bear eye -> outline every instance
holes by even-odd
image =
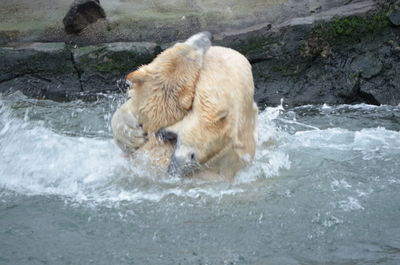
[[[139,124],[139,126],[138,124],[139,128],[143,129],[143,124]]]
[[[227,111],[221,111],[219,112],[218,113],[216,119],[217,123],[218,122],[224,121],[227,117],[229,112]]]

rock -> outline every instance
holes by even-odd
[[[400,28],[391,26],[383,12],[369,12],[378,11],[376,1],[368,0],[360,0],[344,5],[347,0],[330,1],[322,0],[309,0],[320,7],[310,16],[310,10],[302,10],[300,0],[296,9],[298,17],[293,13],[282,15],[285,5],[272,8],[280,16],[256,22],[250,20],[232,21],[232,25],[222,27],[218,19],[215,29],[220,29],[214,36],[213,44],[231,47],[243,53],[251,62],[256,86],[255,98],[261,108],[267,106],[280,104],[283,97],[285,106],[296,106],[306,104],[347,104],[351,103],[390,104],[396,105],[400,103],[400,45],[399,40]],[[207,21],[195,15],[182,16],[173,25],[166,22],[132,20],[132,24],[124,24],[122,31],[116,31],[112,22],[99,26],[104,20],[89,25],[78,35],[70,35],[67,43],[90,43],[94,40],[100,40],[106,43],[74,48],[61,44],[32,44],[21,46],[0,48],[0,74],[0,92],[18,89],[31,96],[61,100],[80,98],[95,98],[100,93],[120,91],[116,84],[118,80],[140,65],[148,63],[161,51],[161,47],[165,48],[178,39],[183,39],[194,31],[200,31]],[[134,37],[142,40],[149,37],[160,44],[144,42],[114,42],[132,39]],[[84,36],[86,31],[90,31],[95,37]],[[100,38],[96,29],[104,33]],[[297,1],[289,1],[291,6]],[[141,23],[149,23],[144,28]]]
[[[118,91],[117,80],[125,77],[127,73],[134,70],[139,66],[150,62],[162,49],[154,43],[113,43],[74,48],[69,47],[62,43],[32,43],[23,45],[3,47],[0,48],[0,55],[2,59],[0,63],[0,94],[19,90],[28,96],[36,98],[45,98],[60,101],[70,100],[78,98],[96,98],[98,94]]]
[[[100,5],[99,0],[75,0],[68,11],[63,20],[65,31],[69,34],[76,34],[80,32],[88,25],[97,21],[98,19],[107,17],[103,9]]]
[[[380,60],[375,56],[369,53],[369,54],[362,55],[357,57],[354,61],[352,65],[352,68],[355,72],[360,73],[363,78],[369,79],[379,74],[382,70],[383,65],[382,64]]]
[[[71,59],[71,54],[64,43],[32,43],[23,45],[4,47],[0,47],[0,56],[3,60],[0,60],[0,92],[5,93],[11,91],[19,90],[29,96],[36,98],[47,98],[55,100],[62,100],[73,99],[72,95],[78,95],[81,91],[79,79]]]
[[[353,103],[386,104],[396,105],[400,103],[400,57],[396,50],[399,31],[391,27],[387,27],[380,31],[371,33],[360,40],[352,40],[351,36],[345,37],[339,42],[330,43],[331,54],[326,57],[319,55],[310,56],[304,53],[301,43],[306,44],[304,36],[307,36],[307,32],[303,30],[303,42],[300,37],[295,38],[286,36],[277,38],[270,32],[264,40],[260,39],[248,48],[242,49],[247,56],[252,56],[255,49],[266,59],[253,61],[253,72],[256,88],[255,98],[261,108],[267,105],[278,105],[283,98],[285,106],[296,106],[306,104],[349,104]],[[284,35],[291,34],[290,31],[281,31]],[[268,59],[262,51],[268,54]],[[291,44],[285,44],[288,40]],[[275,51],[271,50],[273,46]]]
[[[355,1],[343,0],[299,0],[295,1],[281,0],[254,0],[245,2],[238,0],[221,1],[209,0],[196,1],[192,0],[173,0],[169,1],[159,0],[148,1],[126,0],[110,0],[101,2],[101,6],[94,0],[78,0],[68,9],[71,1],[59,0],[35,0],[33,4],[28,4],[28,0],[2,0],[0,11],[0,44],[15,41],[71,42],[83,45],[124,41],[125,42],[141,41],[165,43],[173,42],[179,39],[184,39],[194,33],[206,30],[214,33],[225,32],[235,32],[261,24],[269,23],[273,27],[295,18],[308,17],[312,11],[313,16],[306,19],[329,19],[335,16],[342,17],[357,14],[363,15],[375,8],[374,4],[378,0],[359,0]],[[89,31],[81,30],[94,19],[106,17],[103,10],[107,10],[107,27],[91,27]],[[67,34],[59,19],[65,15],[64,23],[69,32],[79,32],[79,34]],[[79,11],[81,6],[89,10],[89,13]],[[42,16],[45,9],[50,15]],[[102,19],[88,26],[99,23]],[[67,10],[71,11],[65,16]]]
[[[400,104],[400,69],[399,64],[397,64],[383,75],[370,80],[362,80],[360,84],[360,89],[359,93],[364,96],[375,101],[375,104],[379,104],[396,105]]]
[[[322,6],[319,0],[311,0],[308,5],[311,14],[316,13],[321,11],[322,7]]]
[[[397,7],[391,11],[390,12],[388,15],[388,18],[391,23],[395,26],[400,26],[400,8],[398,7]]]
[[[135,70],[138,66],[149,63],[162,50],[156,43],[110,43],[108,44],[104,44],[88,46],[77,48],[72,50],[74,62],[77,69],[80,75],[80,79],[83,92],[91,94],[115,91],[119,89],[116,84],[119,79],[124,78],[128,72]]]

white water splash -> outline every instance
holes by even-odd
[[[267,108],[259,114],[258,121],[258,136],[256,153],[252,164],[247,168],[238,173],[236,180],[237,183],[244,183],[253,181],[262,178],[278,176],[281,170],[290,168],[290,162],[287,154],[278,148],[279,143],[285,140],[288,134],[277,127],[274,121],[280,116],[283,111],[282,105],[279,106]]]
[[[152,175],[152,171],[145,167],[145,163],[138,161],[133,165],[123,157],[111,138],[91,138],[83,136],[71,136],[49,129],[43,120],[31,120],[29,113],[30,107],[26,109],[23,117],[16,116],[12,109],[12,102],[0,99],[1,104],[0,115],[0,144],[1,148],[0,157],[0,187],[25,195],[54,195],[63,196],[74,201],[91,201],[99,203],[108,202],[133,201],[139,202],[144,200],[157,201],[169,196],[196,198],[207,197],[218,197],[244,192],[243,187],[224,183],[207,183],[200,182],[196,184],[189,180],[171,179],[161,179],[156,176]],[[279,115],[280,108],[271,108],[261,114],[259,120],[259,133],[261,137],[258,147],[256,161],[253,166],[246,170],[238,182],[247,183],[262,176],[268,176],[277,175],[281,167],[287,167],[288,159],[284,153],[277,151],[268,151],[268,145],[279,140],[279,134],[271,121]],[[70,114],[77,115],[85,111],[78,108],[78,114]],[[64,122],[68,123],[69,114]],[[105,115],[104,122],[110,117]]]
[[[255,158],[251,166],[241,171],[233,184],[174,179],[161,179],[156,176],[142,163],[133,164],[126,160],[113,142],[107,130],[112,110],[105,110],[103,105],[99,121],[102,125],[95,124],[91,119],[96,110],[85,109],[81,104],[76,110],[73,104],[65,105],[58,103],[42,101],[27,104],[28,98],[8,99],[0,98],[0,187],[3,193],[10,191],[26,195],[57,195],[79,202],[108,203],[151,201],[158,201],[171,197],[177,197],[197,199],[207,198],[217,198],[247,192],[252,186],[253,182],[281,176],[282,172],[291,171],[292,158],[308,154],[324,159],[339,161],[348,161],[361,155],[365,160],[377,158],[393,159],[393,154],[400,153],[400,133],[382,128],[373,128],[356,131],[339,128],[318,129],[314,126],[298,122],[295,117],[291,118],[283,117],[283,113],[288,113],[280,106],[267,109],[260,113],[258,123],[258,132],[259,138]],[[346,182],[339,177],[331,184],[333,189],[350,189],[351,183]],[[92,122],[90,131],[80,123]],[[316,162],[306,161],[311,169]],[[339,204],[346,209],[346,199]],[[74,128],[67,127],[73,118]],[[322,109],[334,109],[334,107],[323,106]],[[63,130],[57,130],[57,126],[63,126]],[[81,115],[83,120],[75,119]],[[95,132],[92,128],[98,128]]]

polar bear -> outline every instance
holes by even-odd
[[[150,151],[156,145],[159,152],[161,149],[161,143],[157,142],[153,134],[160,129],[173,124],[180,120],[188,113],[192,106],[195,88],[204,60],[205,53],[211,45],[211,34],[207,32],[202,32],[190,37],[185,43],[178,43],[158,55],[150,64],[142,66],[137,70],[127,75],[126,81],[130,87],[128,91],[128,100],[114,113],[111,124],[115,140],[117,144],[125,153],[130,154],[134,153],[139,148]],[[165,143],[166,146],[165,150],[171,150],[169,143]],[[142,145],[147,142],[145,146]]]
[[[130,90],[131,98],[113,115],[112,126],[115,140],[123,151],[133,153],[148,152],[160,166],[166,167],[169,173],[183,177],[192,176],[204,178],[233,180],[235,173],[249,163],[254,158],[256,139],[256,124],[258,109],[253,99],[254,87],[251,66],[245,57],[232,49],[214,46],[210,48],[209,34],[201,33],[193,36],[184,43],[176,45],[162,53],[151,63],[128,75],[127,79],[134,87]]]
[[[254,86],[251,65],[245,57],[236,51],[228,48],[212,46],[206,53],[204,64],[197,82],[192,110],[182,120],[160,132],[161,136],[164,134],[171,138],[171,133],[176,135],[176,145],[168,167],[169,173],[185,176],[196,174],[204,178],[220,178],[232,181],[237,171],[249,164],[254,157],[256,145],[258,108],[254,100]]]

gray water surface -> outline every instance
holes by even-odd
[[[284,264],[400,264],[400,106],[343,105],[339,106],[304,106],[289,110],[280,107],[266,108],[259,116],[259,140],[255,161],[250,167],[239,173],[235,183],[207,182],[156,177],[143,161],[130,162],[124,159],[112,140],[109,124],[113,112],[123,99],[113,95],[93,103],[75,102],[66,103],[32,100],[18,93],[0,97],[0,264]]]

